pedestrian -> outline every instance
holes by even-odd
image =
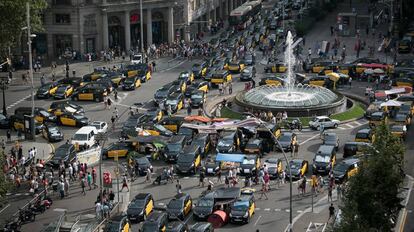
[[[146,178],[144,182],[146,183],[147,182],[151,182],[151,175],[152,173],[150,168],[148,167],[147,169]]]
[[[95,189],[96,188],[99,186],[96,184],[97,175],[97,172],[95,166],[92,170],[92,183]]]
[[[114,130],[115,128],[115,121],[116,119],[114,115],[111,116],[112,129]]]
[[[111,109],[112,100],[108,97],[107,100],[108,109]]]
[[[171,117],[172,115],[172,106],[169,104],[168,103],[167,110],[168,117]]]
[[[156,70],[156,62],[154,61],[152,61],[153,72],[157,71]]]
[[[261,192],[259,199],[261,200],[263,196],[265,196],[267,201],[268,199],[267,193],[266,195],[267,189],[266,184],[263,183],[262,185]]]
[[[65,188],[63,180],[59,180],[61,181],[58,183],[58,190],[60,194],[60,198],[63,199],[65,195],[65,191],[64,190]]]
[[[192,108],[190,104],[188,104],[187,109],[187,114],[189,117],[192,113]]]
[[[7,142],[11,142],[11,131],[9,130],[8,129],[6,133],[7,141]]]
[[[228,86],[229,94],[232,94],[232,83],[230,82],[229,81]]]
[[[66,196],[70,195],[69,194],[69,180],[70,179],[66,178],[64,184],[64,191]]]
[[[306,191],[306,188],[307,180],[305,175],[302,180],[301,186],[302,194],[303,195],[305,195]]]
[[[102,216],[102,206],[100,201],[97,201],[95,205],[95,210],[97,219],[100,220],[101,220]]]
[[[223,84],[220,83],[219,86],[219,94],[222,95],[223,95]]]
[[[332,37],[334,33],[334,27],[332,26],[330,26],[330,33]]]
[[[333,217],[334,217],[335,211],[335,206],[334,208],[333,204],[332,202],[329,208],[329,215],[328,222],[330,218]]]
[[[310,47],[308,50],[308,58],[310,61],[312,54],[312,50]]]
[[[352,85],[352,77],[349,77],[348,81],[349,85],[350,89]]]
[[[129,188],[127,182],[127,178],[125,174],[123,177],[123,182],[121,190],[122,193],[122,190],[126,187],[127,188],[127,192],[129,192]]]
[[[329,186],[328,189],[328,202],[331,201],[332,202],[333,201],[332,198],[332,190],[333,190],[331,186]]]
[[[182,192],[182,187],[179,180],[177,178],[176,186],[176,190],[177,194],[181,194]]]
[[[340,200],[341,200],[342,194],[342,186],[343,185],[339,184],[337,186],[337,199]]]
[[[200,173],[199,178],[199,182],[198,186],[204,187],[204,182],[205,174],[203,170],[201,170]]]
[[[114,109],[114,114],[116,119],[120,118],[119,117],[119,112],[116,106]]]
[[[91,190],[92,182],[92,176],[90,172],[87,172],[87,182],[89,189],[90,190]]]

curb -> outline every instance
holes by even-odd
[[[50,148],[50,151],[48,156],[45,160],[45,161],[49,161],[53,156],[55,153],[55,146],[53,144],[49,143],[48,144]]]
[[[404,230],[405,225],[408,213],[406,207],[407,207],[414,184],[414,178],[408,175],[406,175],[407,180],[408,178],[408,183],[404,187],[409,189],[409,191],[406,197],[406,201],[403,205],[403,207],[399,213],[398,216],[397,221],[395,225],[395,230],[393,231],[399,232],[403,232]]]

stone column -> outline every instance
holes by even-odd
[[[173,13],[173,9],[174,8],[170,7],[168,9],[168,41],[169,43],[173,43],[174,41],[174,28]]]
[[[146,18],[147,34],[147,47],[149,47],[151,46],[153,42],[152,37],[152,11],[151,9],[147,9]]]
[[[217,7],[214,7],[212,17],[212,22],[216,22],[217,20]],[[219,6],[218,9],[221,9]]]
[[[124,12],[125,24],[124,32],[125,36],[125,51],[128,55],[128,52],[131,48],[131,37],[130,20],[130,12],[128,11],[126,11]]]
[[[225,1],[221,1],[225,4],[220,4],[220,16],[218,16],[222,19],[227,19],[229,10],[229,5],[228,0],[223,0]]]
[[[108,25],[108,20],[107,13],[108,12],[104,11],[102,13],[102,23],[103,31],[102,29],[103,43],[103,50],[105,50],[109,48],[109,42]]]
[[[230,15],[230,13],[233,9],[233,6],[234,0],[228,0],[229,6],[228,15]]]

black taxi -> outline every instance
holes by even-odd
[[[212,73],[211,80],[211,84],[217,86],[219,84],[225,84],[229,82],[232,82],[232,75],[228,72],[230,71],[224,70],[220,70]]]
[[[106,222],[104,232],[126,232],[130,231],[131,227],[130,223],[127,217],[125,216],[120,215],[118,216],[113,217]]]
[[[236,201],[231,204],[230,209],[229,217],[231,223],[249,223],[255,212],[255,200],[253,194],[242,194]]]
[[[141,79],[137,76],[131,76],[133,77],[128,77],[123,81],[121,85],[123,90],[134,90],[139,87],[141,86]]]
[[[245,67],[245,64],[240,60],[233,60],[229,62],[227,68],[231,73],[239,73],[243,71]]]
[[[129,220],[132,221],[145,221],[147,218],[152,212],[154,208],[154,200],[151,194],[149,193],[138,193],[134,198],[129,204],[127,210],[127,215]]]
[[[179,173],[185,174],[190,173],[196,174],[196,173],[198,169],[201,165],[201,160],[200,147],[197,145],[189,145],[185,147],[184,147],[183,151],[178,155],[178,158],[175,166],[175,170]]]
[[[261,78],[261,79],[259,83],[260,86],[265,85],[272,85],[277,86],[282,85],[284,84],[284,80],[283,78],[279,76],[275,76],[274,74],[268,74],[264,76],[266,77]]]
[[[49,98],[49,97],[54,95],[58,87],[59,83],[57,82],[50,82],[52,83],[47,83],[39,87],[39,88],[36,93],[36,97],[40,99]]]
[[[192,208],[192,200],[191,196],[187,193],[181,193],[176,195],[173,199],[171,199],[167,205],[167,209],[166,210],[168,215],[168,219],[173,220],[178,218],[179,219],[184,220],[185,217],[191,212]]]
[[[197,133],[193,138],[191,144],[193,145],[197,145],[200,147],[200,151],[203,158],[209,153],[211,146],[211,142],[210,135],[206,133]]]
[[[201,78],[205,76],[207,72],[208,65],[207,62],[200,62],[202,63],[197,63],[192,66],[191,70],[195,78]]]
[[[194,80],[194,73],[191,73],[187,71],[184,71],[179,74],[178,80],[182,80],[186,82],[187,85],[190,85]]]
[[[74,92],[74,93],[72,96],[72,100],[79,101],[92,101],[101,102],[103,101],[105,96],[107,96],[107,89],[102,87],[98,87],[86,85],[85,86],[81,88]]]
[[[166,227],[168,222],[168,218],[167,213],[158,211],[155,211],[149,215],[146,221],[144,221],[140,230],[140,232],[164,232],[166,231]]]
[[[59,116],[65,113],[74,114],[84,114],[84,110],[83,107],[76,104],[72,102],[68,101],[55,101],[57,102],[52,102],[48,110],[48,112],[55,115],[55,116]]]
[[[72,114],[66,113],[57,117],[57,124],[60,125],[67,126],[80,127],[88,125],[89,121],[89,120],[85,115],[81,114]]]
[[[167,109],[171,108],[171,112],[174,113],[175,113],[182,109],[184,105],[184,98],[182,93],[176,93],[169,95],[164,104],[166,109]]]

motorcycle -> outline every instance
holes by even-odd
[[[4,225],[3,231],[6,232],[20,232],[21,226],[21,221],[17,219],[14,219],[8,222],[8,223]]]
[[[287,122],[287,126],[286,124],[287,129],[293,130],[298,129],[300,132],[302,129],[302,124],[300,120],[298,119],[300,118],[294,118],[291,122]]]
[[[19,213],[19,219],[22,223],[27,222],[31,222],[35,221],[35,216],[37,215],[30,209],[26,209],[28,210],[21,210]]]

